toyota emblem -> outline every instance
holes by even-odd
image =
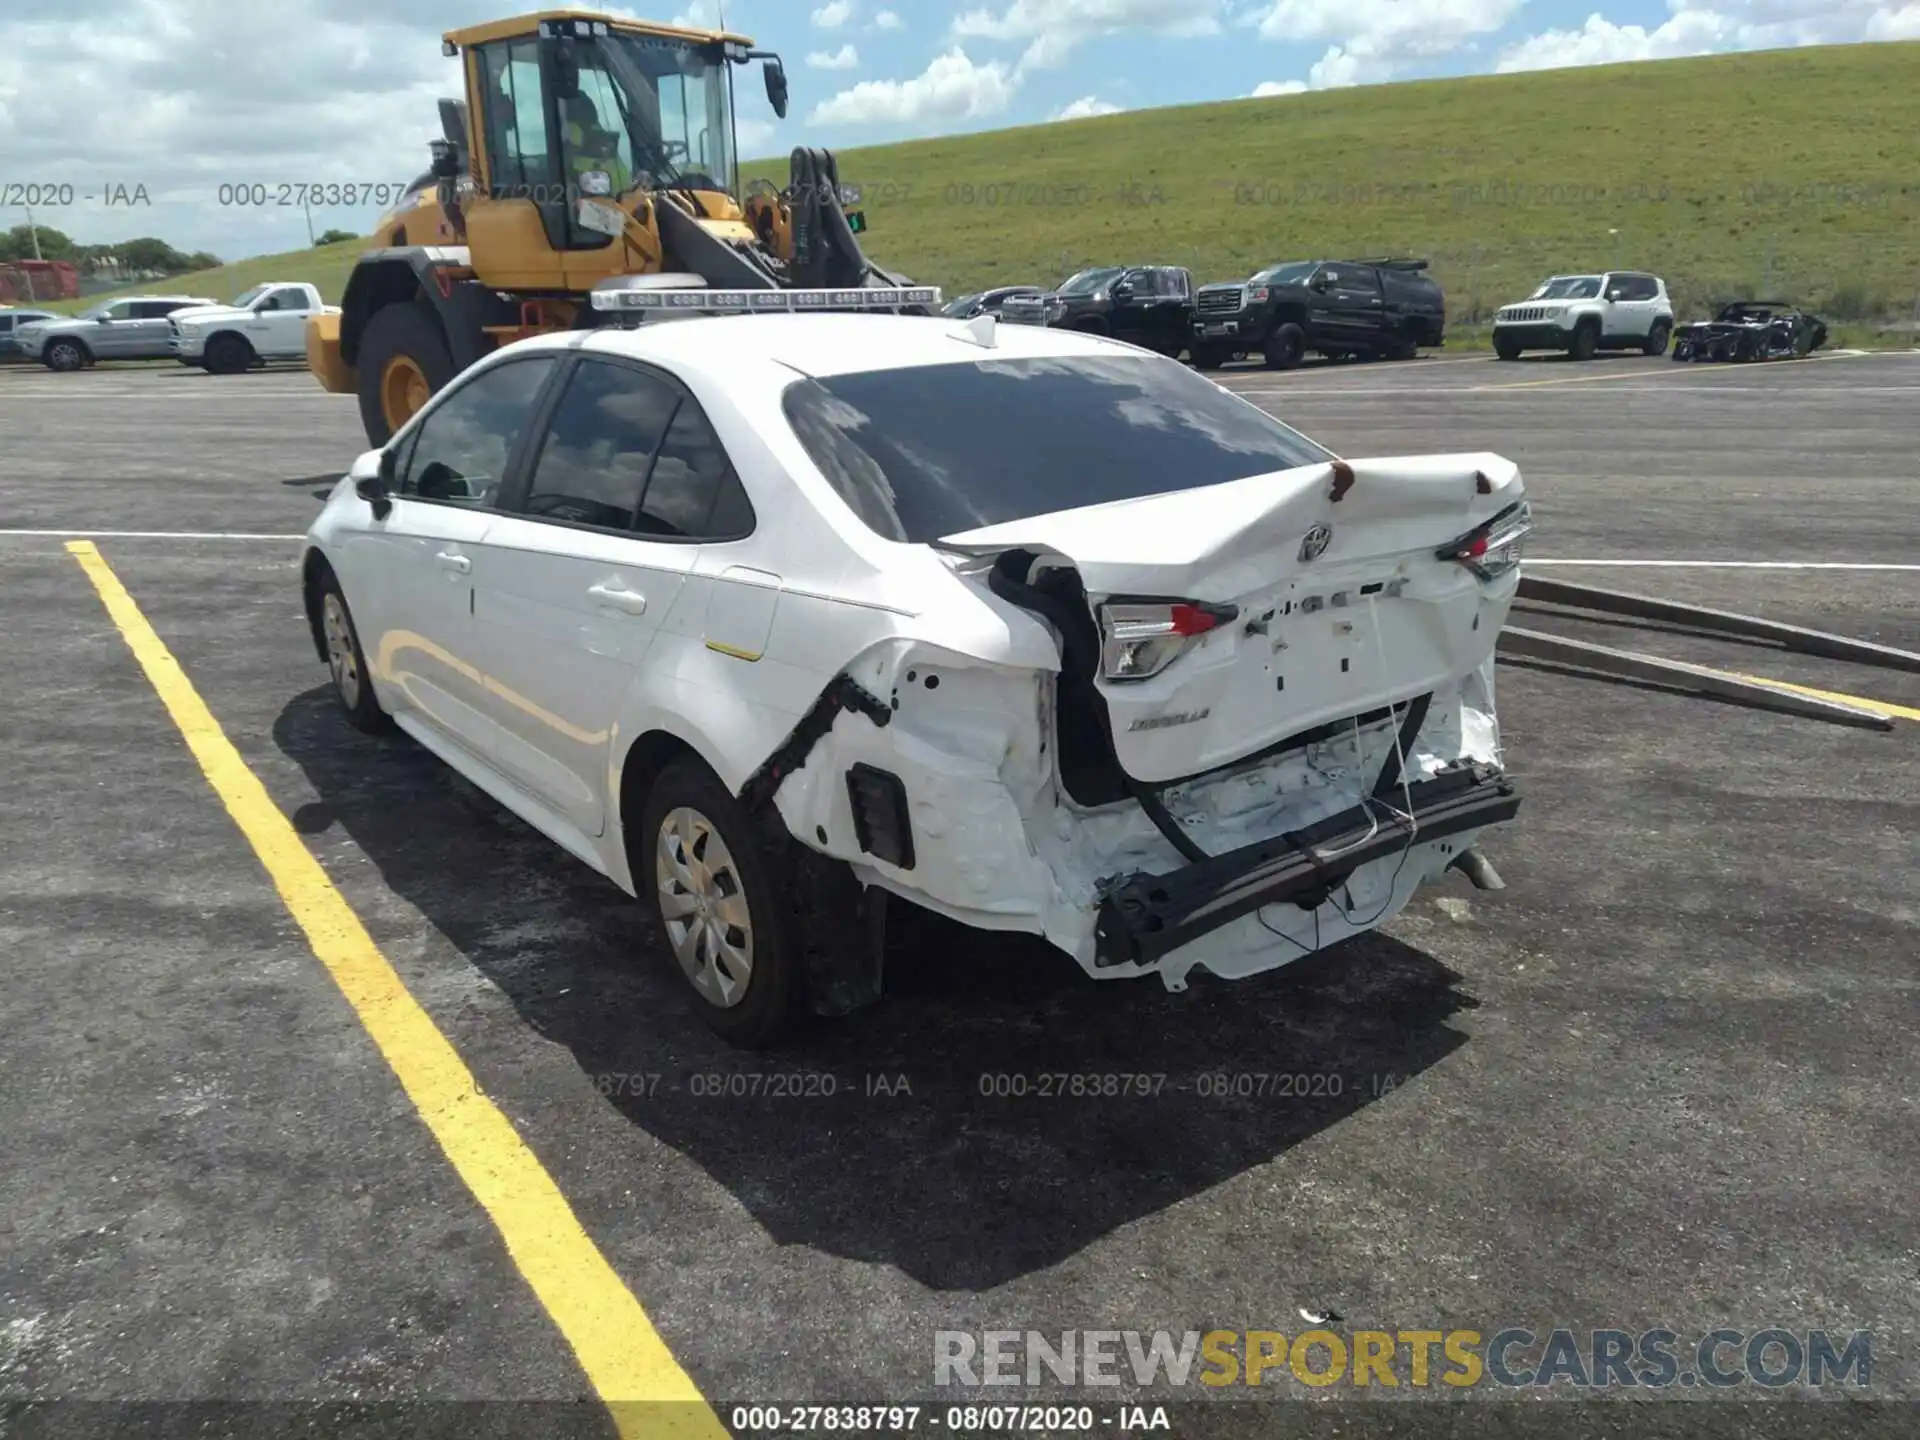
[[[1299,558],[1301,562],[1310,562],[1323,554],[1331,541],[1332,533],[1331,528],[1324,524],[1316,524],[1304,536],[1300,547]]]

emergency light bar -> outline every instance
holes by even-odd
[[[847,310],[891,310],[906,306],[938,306],[942,293],[939,287],[900,288],[731,290],[696,288],[681,290],[655,289],[595,289],[590,296],[592,308],[602,311],[708,313],[760,313]]]

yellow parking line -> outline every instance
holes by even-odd
[[[639,1303],[588,1236],[559,1188],[415,999],[231,741],[94,544],[75,540],[66,546],[82,567],[217,795],[254,850],[286,905],[393,1071],[453,1167],[494,1222],[513,1260],[572,1348],[596,1393],[608,1405],[621,1436],[723,1437],[727,1434],[687,1373],[679,1366]]]
[[[1905,706],[1882,700],[1823,690],[1765,677],[1749,675],[1738,672],[1723,672],[1735,678],[1796,692],[1813,698],[1865,707],[1903,718],[1920,721],[1920,709]]]

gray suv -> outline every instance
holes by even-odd
[[[172,358],[167,317],[177,310],[220,303],[203,297],[181,296],[134,296],[108,300],[76,316],[40,322],[23,328],[17,337],[23,359],[38,360],[54,371],[76,371],[102,360]]]

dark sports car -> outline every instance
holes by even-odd
[[[1693,323],[1680,328],[1673,336],[1672,360],[1676,361],[1757,361],[1804,357],[1827,342],[1828,328],[1819,318],[1784,301],[1756,300],[1734,302],[1724,306],[1713,320]]]

